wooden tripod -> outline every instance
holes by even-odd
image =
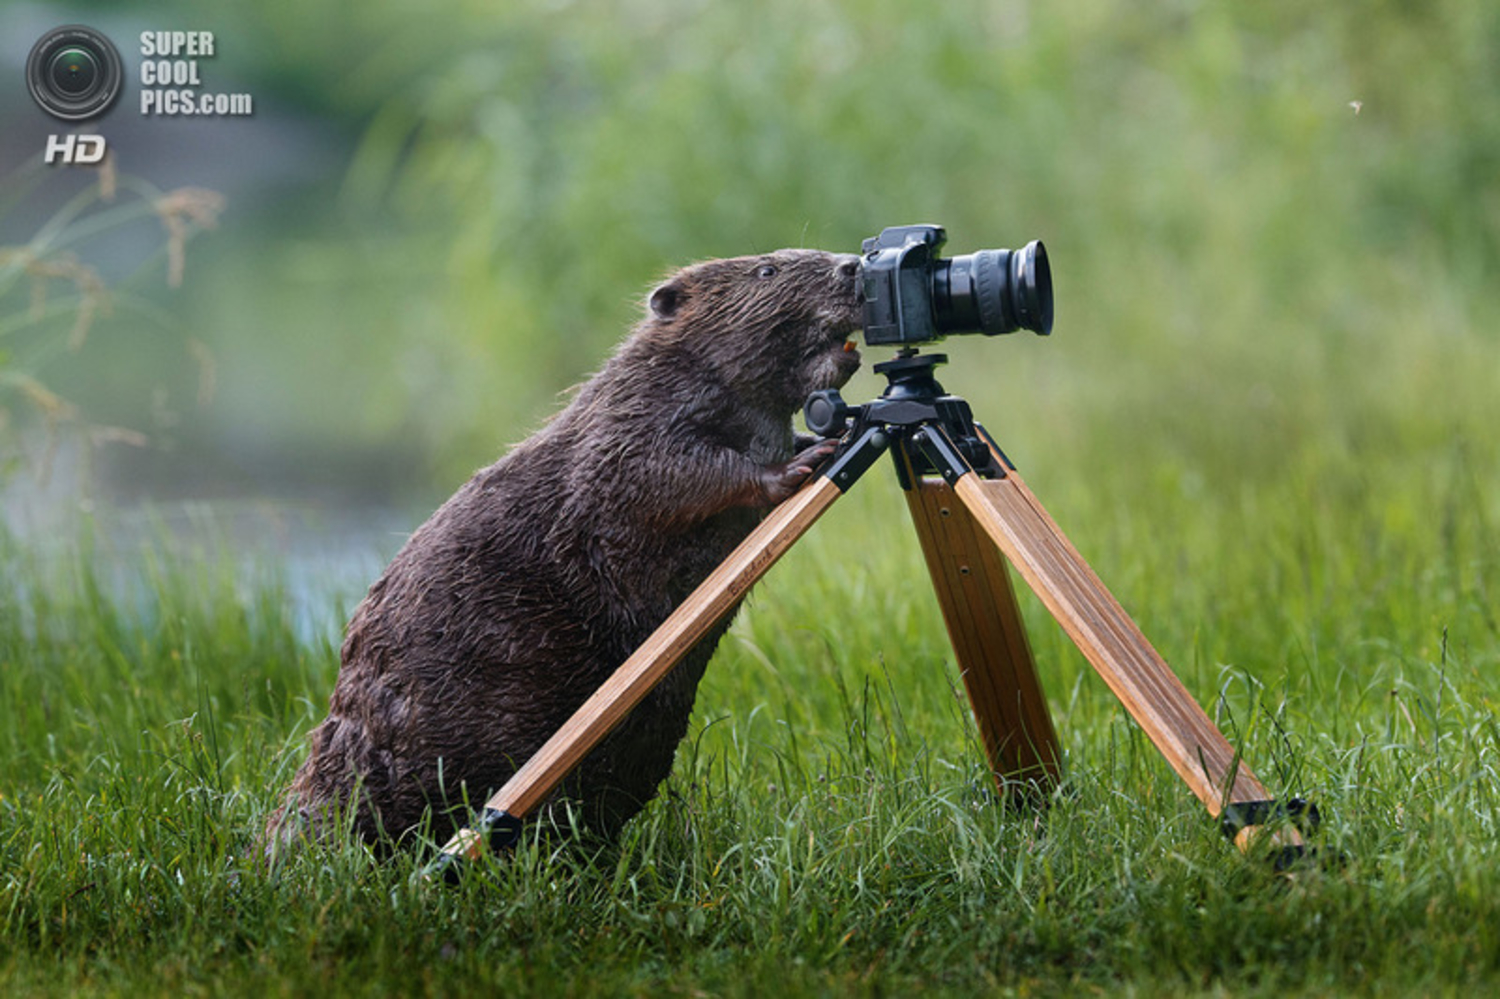
[[[810,430],[842,439],[829,463],[796,494],[772,510],[755,531],[705,580],[491,799],[475,822],[450,839],[429,871],[453,872],[452,861],[477,857],[487,847],[513,844],[527,817],[585,757],[816,521],[888,449],[893,455],[992,771],[1002,787],[1047,787],[1059,778],[1061,753],[1004,561],[1032,588],[1164,757],[1242,851],[1258,841],[1258,828],[1279,816],[1316,822],[1316,808],[1297,799],[1276,803],[1045,511],[1000,449],[973,418],[965,400],[944,394],[931,372],[946,357],[908,352],[874,368],[891,383],[879,399],[854,410],[830,390],[810,398],[805,412]],[[1295,826],[1278,822],[1266,835],[1279,868],[1301,854],[1304,842]]]

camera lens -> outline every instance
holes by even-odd
[[[92,53],[80,47],[68,47],[58,52],[51,60],[51,80],[57,89],[73,98],[83,97],[97,84],[99,76],[97,63]]]
[[[81,25],[69,25],[49,31],[33,46],[27,61],[27,84],[33,98],[41,109],[56,118],[71,122],[85,121],[103,114],[112,104],[120,92],[123,80],[123,67],[118,51],[102,33]]]
[[[1053,302],[1050,269],[1043,243],[1034,240],[1018,251],[1006,249],[981,250],[971,254],[935,262],[933,272],[933,297],[938,328],[945,333],[979,332],[992,336],[1026,328],[1043,336],[1052,332]]]
[[[1011,304],[1017,327],[1043,335],[1050,335],[1053,323],[1053,294],[1050,267],[1044,245],[1038,240],[1034,240],[1009,256],[1009,293],[1006,300]]]

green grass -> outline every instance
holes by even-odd
[[[270,0],[212,23],[246,86],[359,141],[322,185],[274,205],[231,205],[220,230],[198,243],[174,316],[218,358],[218,396],[198,403],[202,373],[121,307],[75,354],[15,283],[1,363],[78,402],[87,421],[150,429],[153,448],[119,459],[136,469],[173,463],[264,490],[276,468],[317,469],[361,499],[441,495],[553,408],[557,391],[599,365],[664,267],[795,243],[850,250],[887,223],[945,222],[954,253],[1045,238],[1058,284],[1056,336],[950,339],[943,384],[969,399],[1057,520],[1273,793],[1314,797],[1326,817],[1320,845],[1344,863],[1282,879],[1233,850],[1031,595],[1021,599],[1065,753],[1065,779],[1045,812],[1008,811],[995,801],[903,503],[883,468],[837,505],[759,588],[708,671],[692,733],[660,798],[610,846],[532,842],[450,890],[414,883],[419,857],[380,863],[346,844],[266,873],[245,852],[325,707],[339,639],[307,622],[343,619],[356,595],[331,587],[308,596],[276,552],[244,550],[214,529],[120,532],[111,511],[54,539],[0,536],[0,994],[722,994],[1472,994],[1500,980],[1500,721],[1500,396],[1496,388],[1500,119],[1494,99],[1498,6],[1473,0],[1312,13],[1306,3],[1017,5],[770,1],[753,26],[732,5],[441,4],[415,22],[405,0],[370,0],[353,19],[342,5]],[[880,390],[864,373],[844,393],[853,402]],[[336,36],[354,61],[323,58]]]
[[[274,570],[250,567],[225,545],[163,540],[120,552],[87,529],[75,545],[6,545],[7,602],[0,626],[0,985],[9,993],[445,993],[476,986],[543,995],[714,994],[1070,993],[1083,989],[1234,994],[1469,991],[1500,973],[1495,615],[1485,596],[1499,581],[1473,447],[1451,447],[1421,476],[1289,464],[1286,475],[1208,502],[1162,484],[1171,469],[1101,468],[1092,480],[1036,462],[1031,482],[1275,793],[1313,795],[1328,817],[1319,841],[1344,864],[1283,879],[1233,850],[1029,595],[1024,602],[1066,753],[1066,777],[1045,813],[1007,809],[995,802],[896,487],[879,468],[768,576],[710,669],[693,732],[661,797],[611,846],[535,841],[450,889],[414,882],[419,857],[380,863],[350,845],[307,855],[271,875],[246,858],[249,840],[302,751],[301,736],[318,718],[336,665],[335,635],[307,637]],[[329,614],[345,611],[347,595],[327,594]]]

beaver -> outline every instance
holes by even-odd
[[[794,433],[790,417],[812,391],[844,385],[861,361],[851,339],[861,322],[858,256],[788,248],[763,255],[705,261],[675,272],[650,293],[645,315],[606,363],[541,430],[475,475],[413,533],[350,618],[327,718],[309,735],[310,751],[262,834],[266,852],[306,834],[318,838],[340,813],[366,843],[389,845],[424,825],[440,841],[513,774],[751,531],[767,509],[793,493],[835,444]],[[698,684],[727,619],[700,642],[570,776],[549,802],[568,800],[591,831],[611,837],[657,792],[685,735]]]

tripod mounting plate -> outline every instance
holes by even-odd
[[[887,361],[874,365],[873,370],[877,373],[885,375],[893,383],[899,379],[907,377],[912,373],[928,373],[937,366],[948,363],[947,354],[920,354],[913,348],[899,352],[897,356]]]

